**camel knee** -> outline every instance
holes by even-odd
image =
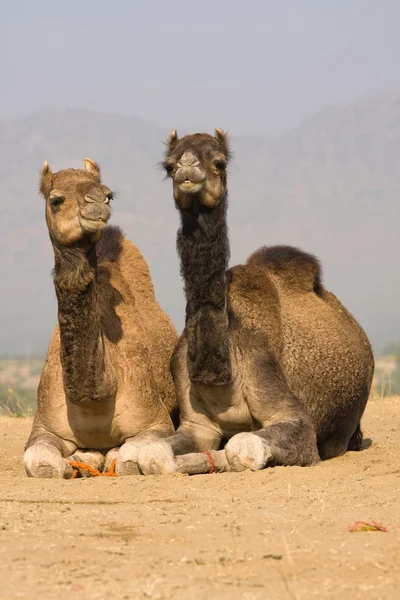
[[[173,453],[169,444],[164,445],[163,439],[171,434],[168,428],[156,428],[143,431],[133,438],[127,440],[121,447],[118,452],[116,459],[116,475],[137,475],[145,472],[145,474],[170,472],[170,462],[164,460],[169,451]],[[151,458],[144,450],[145,448],[154,446],[154,462]],[[142,456],[144,471],[139,468],[139,455]],[[158,472],[156,465],[160,461],[160,469]]]
[[[263,469],[272,455],[271,450],[267,443],[260,437],[248,432],[243,432],[232,437],[225,447],[226,457],[232,471],[241,471],[247,469],[254,470],[252,471]]]
[[[126,442],[121,446],[115,456],[116,460],[116,472],[117,476],[136,475],[140,474],[137,462],[138,460],[138,455],[140,447],[140,443],[133,441]]]
[[[176,468],[174,456],[171,446],[167,441],[159,440],[145,445],[139,450],[138,457],[138,463],[140,471],[145,475],[171,474],[176,472]]]
[[[118,476],[125,475],[137,475],[141,473],[138,464],[138,456],[142,448],[146,447],[154,443],[157,445],[158,441],[165,437],[169,434],[169,429],[157,428],[155,429],[143,431],[133,438],[128,439],[120,448],[116,457],[116,473]]]
[[[29,447],[25,452],[23,462],[26,473],[29,477],[44,478],[68,478],[72,476],[73,471],[71,466],[62,456],[59,450],[51,444],[44,442],[39,442]]]

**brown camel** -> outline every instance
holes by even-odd
[[[148,266],[136,246],[126,239],[118,228],[109,226],[111,190],[101,183],[99,166],[89,159],[84,159],[85,170],[66,169],[53,174],[46,161],[41,171],[40,190],[46,201],[46,220],[55,257],[54,282],[58,305],[58,323],[51,340],[38,391],[38,407],[24,457],[24,464],[27,475],[35,477],[69,477],[73,471],[66,458],[81,449],[75,456],[100,469],[116,455],[116,474],[138,473],[136,458],[140,447],[150,441],[172,434],[174,430],[170,415],[176,403],[169,363],[177,338],[175,329],[156,301]]]
[[[230,155],[227,137],[220,129],[215,135],[195,134],[178,139],[175,131],[170,135],[164,165],[166,171],[173,181],[173,194],[181,219],[177,242],[186,297],[186,326],[172,358],[172,370],[182,421],[176,433],[162,441],[153,443],[140,450],[137,458],[142,473],[199,472],[206,470],[256,470],[273,465],[307,465],[345,453],[349,449],[359,449],[362,442],[360,422],[368,398],[374,367],[370,344],[362,329],[334,295],[323,288],[320,267],[316,258],[295,248],[284,246],[260,248],[245,263],[228,270],[229,250],[226,218],[227,200],[227,182],[226,169]]]

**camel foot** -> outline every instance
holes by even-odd
[[[50,444],[42,443],[31,445],[25,452],[23,462],[26,473],[29,477],[42,478],[64,478],[69,479],[72,475],[73,469],[62,456],[58,449]]]
[[[272,456],[271,450],[267,443],[260,437],[252,433],[244,432],[233,436],[225,446],[225,451],[227,460],[232,471],[241,471],[248,469],[255,471],[264,468],[269,460]]]
[[[141,472],[145,475],[162,475],[175,473],[176,471],[174,456],[171,446],[165,440],[161,440],[149,443],[141,448],[138,455],[138,464]]]

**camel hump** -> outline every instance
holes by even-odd
[[[301,291],[312,292],[320,294],[322,290],[322,272],[320,264],[316,257],[297,248],[289,246],[274,246],[268,247],[264,246],[253,253],[248,259],[246,264],[265,266],[274,274],[281,278],[284,284]]]

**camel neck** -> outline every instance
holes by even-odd
[[[59,247],[53,243],[55,257],[54,282],[58,304],[58,317],[60,333],[60,357],[62,366],[64,387],[67,400],[74,404],[79,404],[103,401],[112,393],[110,383],[106,381],[107,373],[103,338],[101,328],[101,322],[96,278],[97,264],[95,247],[87,254],[78,249]]]
[[[198,208],[190,212],[181,211],[181,227],[178,232],[177,247],[181,262],[181,274],[183,278],[186,298],[186,335],[188,343],[188,359],[189,375],[192,382],[210,385],[225,385],[231,381],[231,366],[229,344],[229,332],[227,308],[227,292],[226,273],[230,254],[226,219],[227,197],[225,197],[215,209]]]

